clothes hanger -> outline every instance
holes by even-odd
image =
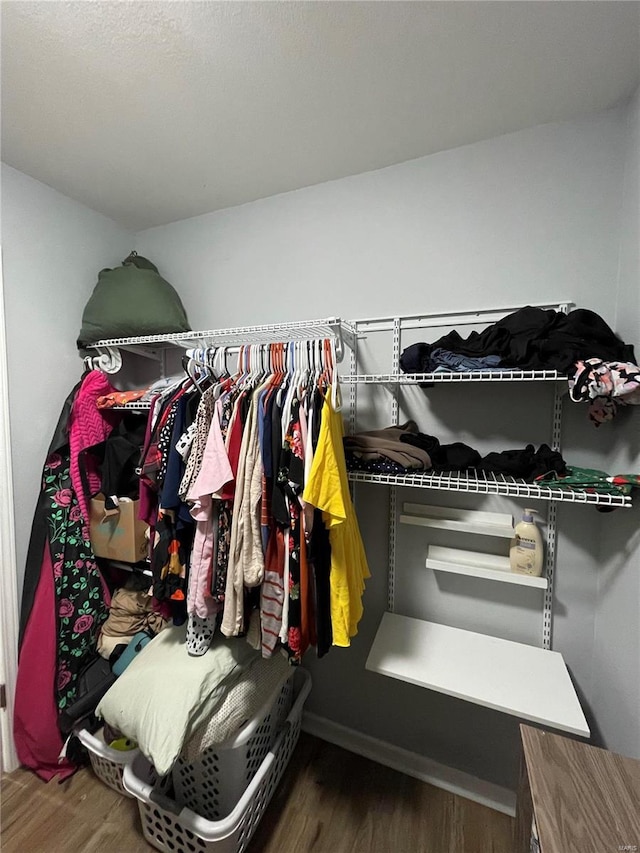
[[[268,345],[264,344],[260,344],[259,347],[261,372],[260,373],[260,384],[262,385],[269,378],[270,374],[268,358]]]
[[[298,341],[291,341],[291,347],[293,356],[292,363],[292,370],[283,408],[283,438],[288,428],[291,415],[291,408],[294,396],[296,391],[299,372],[299,362]]]
[[[238,356],[238,371],[235,379],[235,383],[239,390],[242,391],[248,374],[248,358],[247,345],[241,345]]]
[[[251,348],[252,370],[251,375],[251,387],[256,388],[262,373],[262,369],[260,345],[254,344]]]
[[[283,374],[279,389],[277,393],[276,402],[279,407],[283,405],[283,395],[285,395],[292,375],[293,366],[292,341],[287,344],[283,344]]]
[[[253,385],[255,389],[260,383],[264,374],[264,371],[262,359],[262,345],[258,344],[254,344],[254,353],[253,357],[254,361],[253,380]]]
[[[183,358],[183,366],[189,378],[202,395],[206,389],[205,381],[208,375],[207,369],[204,365],[202,358],[202,347],[195,349],[186,350],[187,361],[186,366]]]
[[[310,352],[309,348],[310,342],[304,340],[301,344],[301,359],[303,367],[301,381],[299,385],[299,399],[302,400],[308,388],[311,371]]]
[[[265,372],[265,380],[268,384],[268,387],[270,387],[273,379],[274,373],[272,361],[272,344],[268,344],[263,347],[264,356]]]
[[[342,397],[337,370],[337,356],[336,341],[333,337],[329,342],[329,349],[331,360],[331,400],[332,406],[335,412],[341,412],[343,407]]]
[[[285,375],[284,358],[284,344],[280,343],[273,344],[272,356],[274,361],[274,371],[273,388],[277,387],[280,388],[284,380]]]
[[[210,374],[213,390],[211,392],[214,400],[218,399],[221,393],[222,387],[222,377],[219,362],[219,348],[212,346],[207,348],[206,353],[207,364]]]
[[[248,385],[251,373],[251,345],[245,345],[244,350],[244,362],[243,367],[242,388],[246,389]]]
[[[316,386],[323,395],[324,392],[322,387],[325,380],[325,362],[324,341],[320,340],[316,341],[316,353],[317,363]]]
[[[217,348],[215,357],[217,369],[220,377],[220,381],[223,383],[225,390],[229,387],[231,376],[228,366],[227,358],[228,354],[228,349],[225,345]]]
[[[216,366],[216,360],[217,348],[213,346],[207,346],[205,350],[205,358],[208,371],[212,380],[217,382],[219,378]]]
[[[276,350],[277,344],[270,344],[268,348],[268,362],[270,373],[270,377],[269,384],[270,388],[273,387],[274,381],[277,374],[276,355]]]
[[[227,359],[228,355],[228,349],[225,345],[218,348],[220,367],[220,377],[221,375],[219,390],[217,393],[216,399],[224,395],[233,393],[234,385],[236,377],[231,374],[228,367],[228,363]]]
[[[316,368],[317,372],[316,379],[316,384],[319,388],[324,368],[323,355],[323,341],[319,339],[315,342],[316,344]]]

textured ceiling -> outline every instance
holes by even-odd
[[[389,165],[518,129],[609,107],[632,94],[639,78],[638,2],[158,2],[29,2],[6,0],[2,4],[2,160],[132,228],[145,228],[305,186]]]

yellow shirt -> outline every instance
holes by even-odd
[[[343,424],[341,415],[331,408],[331,388],[326,394],[322,410],[320,432],[308,481],[304,490],[303,500],[323,511],[323,520],[328,530],[331,548],[330,601],[333,641],[336,646],[348,647],[352,636],[357,633],[357,626],[363,612],[361,598],[365,588],[364,580],[370,576],[365,553],[349,491],[343,444]]]

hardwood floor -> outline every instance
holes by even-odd
[[[290,765],[246,853],[511,853],[513,819],[421,782],[303,733]],[[41,782],[29,771],[19,770],[2,778],[1,850],[5,853],[148,853],[152,849],[142,837],[136,802],[106,788],[87,767],[62,784]]]

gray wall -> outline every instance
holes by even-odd
[[[637,500],[632,511],[616,514],[602,529],[596,615],[593,680],[593,706],[603,739],[609,749],[640,758],[640,504]],[[623,195],[616,320],[618,331],[636,344],[636,357],[640,359],[640,90],[630,104],[627,117],[625,170]],[[615,473],[640,472],[640,412],[636,410],[624,412],[614,430],[609,431],[608,469]]]
[[[75,345],[84,305],[92,292],[100,269],[119,263],[131,249],[133,236],[114,222],[2,163],[2,236],[5,312],[7,337],[10,419],[14,489],[18,587],[21,592],[28,541],[44,458],[64,400],[81,375],[82,367]]]
[[[598,312],[614,326],[617,306],[612,297],[619,265],[623,174],[629,134],[625,107],[575,121],[546,125],[398,165],[138,233],[135,248],[152,258],[181,294],[193,323],[201,328],[338,315],[347,318],[521,304],[568,299]],[[365,615],[350,651],[334,649],[323,662],[308,661],[316,682],[308,708],[333,720],[501,784],[515,784],[517,724],[512,718],[364,671],[364,664],[386,601],[386,507],[381,487],[361,486],[356,497],[373,576],[365,593]],[[593,661],[596,613],[610,621],[601,604],[599,545],[613,519],[589,509],[561,506],[556,599],[555,648],[563,653],[590,715],[595,693]],[[502,635],[533,641],[540,627],[537,607],[504,600],[499,608],[480,589],[472,591],[435,590],[419,567],[424,547],[414,534],[403,538],[401,604],[444,621],[447,614],[459,624],[496,619]],[[436,395],[419,410],[419,424],[426,429],[434,423],[443,431],[490,447],[543,439],[546,402],[535,392],[518,392],[518,408],[533,405],[536,436],[530,436],[524,421],[505,417],[504,389],[483,390],[465,397],[469,409],[455,412],[455,400]],[[584,409],[569,409],[564,428],[565,455],[576,464],[604,467],[608,460],[612,432],[607,426],[596,432],[587,422]],[[365,407],[364,423],[386,420],[386,407]],[[454,501],[441,495],[413,493],[403,499]],[[619,723],[602,702],[597,707],[614,731]],[[626,424],[616,434],[624,447],[633,428]],[[620,329],[637,341],[637,328]],[[626,542],[615,543],[615,555],[621,555]],[[372,346],[371,358],[382,359],[382,352]],[[424,601],[411,594],[415,584]]]
[[[574,298],[614,321],[609,283],[617,268],[625,111],[614,110],[576,121],[546,125],[401,164],[152,229],[138,235],[138,249],[158,258],[163,274],[180,289],[188,311],[198,326],[280,321],[340,314],[345,317],[365,317],[386,314]]]

